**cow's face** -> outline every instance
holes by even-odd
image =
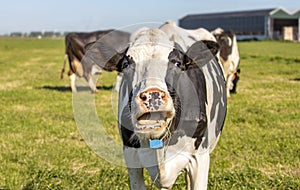
[[[219,32],[215,33],[215,36],[217,40],[220,45],[220,57],[224,68],[225,74],[231,74],[235,73],[239,63],[240,58],[239,55],[238,47],[236,37],[232,31],[217,31]]]
[[[166,133],[167,129],[175,114],[175,111],[172,99],[169,93],[165,80],[168,64],[168,56],[173,48],[173,44],[168,39],[164,33],[159,30],[150,29],[141,31],[138,33],[123,58],[117,65],[118,70],[123,72],[123,80],[121,86],[119,100],[119,119],[123,127],[132,130],[133,127],[134,133],[138,135],[140,139],[149,139],[160,138]],[[131,118],[124,118],[124,115]]]
[[[203,73],[200,68],[211,60],[218,51],[218,44],[211,41],[197,42],[189,48],[187,52],[183,52],[179,46],[168,41],[166,36],[158,30],[158,34],[154,35],[152,30],[146,32],[135,40],[129,48],[124,59],[119,62],[118,68],[123,68],[124,77],[119,96],[122,100],[119,103],[119,119],[124,128],[130,126],[129,121],[132,123],[132,128],[139,138],[147,140],[157,138],[161,138],[170,130],[171,124],[177,123],[180,118],[180,103],[175,97],[179,84],[178,79],[182,76],[182,72],[186,72],[193,68],[198,68],[195,80],[201,80],[204,84],[200,85],[205,88],[205,80],[199,75]],[[195,96],[199,96],[201,94],[194,93]],[[125,118],[130,115],[130,120]],[[184,81],[180,81],[180,85],[184,83]],[[204,94],[202,99],[206,99]],[[203,108],[203,112],[205,115],[205,109]],[[198,86],[193,88],[201,88]],[[192,92],[185,92],[192,94]],[[194,97],[196,99],[199,97]]]

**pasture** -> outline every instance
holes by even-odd
[[[115,165],[96,155],[82,138],[74,120],[72,100],[72,94],[69,87],[69,80],[66,74],[63,80],[59,79],[64,57],[64,39],[34,39],[0,38],[0,159],[0,189],[129,189],[126,168]],[[240,65],[241,71],[237,91],[228,101],[228,110],[224,130],[218,145],[212,154],[208,189],[300,189],[300,43],[263,41],[261,42],[239,42],[241,61]],[[107,132],[115,141],[120,141],[117,126],[117,122],[111,104],[111,93],[116,74],[107,72],[100,76],[97,84],[99,91],[95,96],[95,102],[98,116],[107,128]],[[185,189],[183,174],[178,179],[173,189]],[[146,182],[148,189],[153,189],[149,176]]]

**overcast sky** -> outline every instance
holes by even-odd
[[[250,10],[281,7],[293,12],[300,9],[300,0],[216,0],[212,1],[206,0],[152,0],[150,1],[136,0],[48,0],[1,0],[0,13],[0,34],[6,34],[18,31],[22,32],[39,31],[89,31],[106,29],[111,28],[118,28],[137,23],[146,22],[164,22],[168,20],[173,20],[177,22],[179,19],[188,14],[223,12],[242,10]]]

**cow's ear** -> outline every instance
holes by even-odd
[[[194,61],[197,65],[201,67],[203,66],[213,59],[215,59],[216,55],[217,54],[219,50],[219,46],[217,42],[205,40],[203,41],[198,41],[196,42],[187,50],[186,55]]]
[[[94,42],[91,42],[85,45],[84,48],[84,53],[86,54],[89,49],[93,48],[94,45],[96,41],[92,41]]]
[[[127,48],[120,52],[121,53],[117,53],[105,64],[105,68],[110,68],[111,70],[115,70],[122,73],[123,69],[127,68],[132,61],[132,59],[127,56],[126,55],[129,48],[128,46]]]
[[[202,42],[204,43],[214,56],[217,56],[215,55],[219,52],[220,48],[219,44],[216,42],[208,40],[203,40]]]
[[[100,40],[86,46],[87,50],[86,49],[85,55],[82,60],[82,64],[91,64],[89,65],[95,64],[99,66],[101,68],[107,71],[109,71],[118,70],[117,65],[122,58],[124,53],[127,49],[122,50],[124,51],[119,52],[113,47],[110,44]]]

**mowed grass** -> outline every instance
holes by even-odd
[[[69,88],[69,81],[66,74],[64,80],[59,79],[64,57],[64,39],[19,39],[1,38],[0,43],[0,154],[0,189],[129,189],[129,181],[126,168],[114,164],[107,158],[99,156],[84,141],[74,119],[72,95]],[[211,156],[211,163],[208,189],[300,189],[300,44],[296,43],[264,41],[262,42],[239,42],[241,58],[240,66],[241,70],[237,93],[232,95],[228,102],[228,111],[224,129],[219,143]],[[104,72],[98,80],[99,93],[95,95],[96,113],[110,138],[120,143],[115,112],[111,102],[115,103],[115,97],[112,101],[112,87],[115,81],[115,73]],[[182,174],[177,181],[173,189],[185,189],[184,178]],[[147,173],[146,182],[148,189],[155,189],[152,185]]]

